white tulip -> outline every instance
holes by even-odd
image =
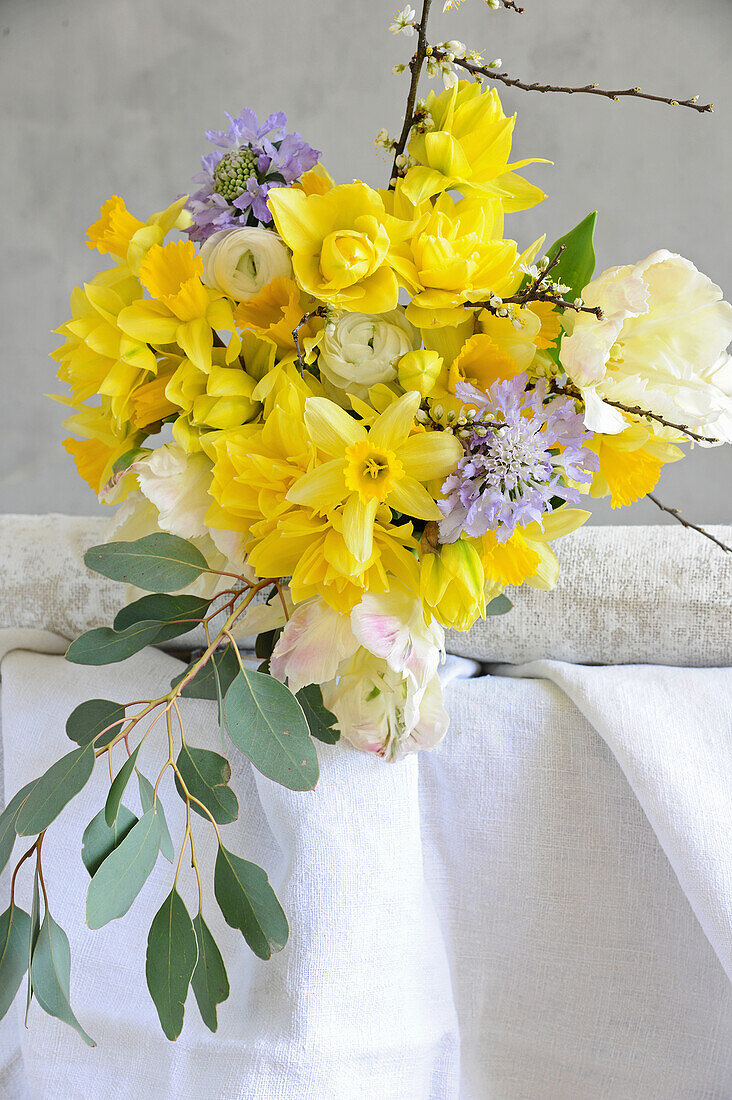
[[[323,336],[318,363],[321,374],[332,386],[365,400],[370,388],[379,383],[391,383],[396,377],[396,364],[403,355],[419,346],[420,340],[417,330],[406,318],[401,310],[397,309],[377,315],[349,312],[342,313],[327,327]]]
[[[204,265],[203,282],[215,290],[219,290],[237,302],[245,301],[256,296],[263,287],[277,277],[291,277],[293,272],[289,252],[279,236],[271,230],[254,227],[224,229],[212,235],[204,243],[200,252]]]
[[[591,431],[616,435],[628,426],[622,412],[605,402],[611,401],[642,408],[721,442],[732,442],[732,368],[725,350],[732,337],[732,306],[722,299],[722,290],[685,258],[662,249],[636,265],[609,269],[588,285],[581,295],[586,305],[602,307],[603,320],[582,312],[576,317],[572,333],[562,339],[560,358],[565,371],[581,391],[585,404],[585,423]]]

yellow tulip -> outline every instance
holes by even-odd
[[[462,631],[468,631],[480,615],[485,617],[485,578],[480,556],[471,540],[461,539],[455,542],[441,545],[433,552],[428,552],[422,557],[420,576],[420,595],[424,604],[442,625]]]
[[[400,358],[397,367],[397,376],[399,384],[405,391],[416,390],[424,397],[431,392],[440,373],[444,361],[435,351],[423,349],[409,352]]]

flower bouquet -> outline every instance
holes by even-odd
[[[161,854],[173,863],[170,892],[149,929],[147,983],[166,1037],[179,1036],[190,986],[206,1025],[215,1031],[217,1005],[230,994],[224,961],[204,918],[209,899],[195,856],[198,829],[214,829],[219,843],[212,891],[224,918],[263,960],[286,945],[288,923],[263,869],[235,855],[222,833],[239,811],[226,756],[189,743],[185,729],[186,699],[208,699],[223,731],[224,753],[241,751],[268,779],[305,793],[318,782],[317,742],[346,741],[387,761],[437,745],[449,728],[438,675],[448,628],[466,632],[478,619],[510,611],[507,586],[553,587],[560,567],[551,543],[585,523],[589,500],[607,495],[616,508],[652,494],[664,464],[682,459],[685,446],[732,442],[732,307],[691,262],[666,250],[595,276],[594,213],[546,249],[543,238],[522,248],[505,233],[504,220],[545,197],[519,170],[539,160],[510,161],[513,127],[493,83],[535,90],[661,99],[641,92],[525,85],[459,42],[428,43],[429,0],[418,16],[409,6],[395,16],[390,30],[416,37],[407,102],[402,133],[376,138],[394,161],[385,188],[333,181],[314,150],[278,111],[261,123],[250,109],[211,133],[194,194],[141,221],[114,195],[88,230],[89,247],[110,258],[106,267],[74,292],[57,359],[73,434],[64,445],[99,499],[117,507],[108,542],[86,552],[87,567],[133,589],[111,625],[90,630],[69,645],[68,662],[105,665],[198,629],[200,648],[162,696],[130,702],[90,698],[66,719],[71,751],[13,797],[0,819],[0,866],[9,862],[16,837],[32,839],[14,869],[9,907],[0,918],[0,1015],[8,1009],[27,971],[27,996],[91,1041],[69,1006],[69,940],[54,919],[41,864],[44,833],[87,781],[101,756],[111,775],[107,800],[85,830],[81,857],[90,875],[86,923],[95,929],[126,914]],[[198,911],[192,918],[177,888],[187,852],[198,887]],[[160,793],[186,802],[185,834],[171,838]],[[162,735],[156,774],[136,768],[142,742]],[[18,873],[30,859],[36,867],[29,913],[18,902]],[[418,99],[424,69],[445,86]],[[123,802],[133,783],[139,790],[140,816]],[[238,641],[255,636],[256,661],[241,654]],[[512,0],[488,0],[488,7],[521,11]],[[695,99],[666,102],[707,112]]]

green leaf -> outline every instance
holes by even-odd
[[[198,549],[185,539],[163,532],[158,532],[132,542],[113,542],[93,547],[85,553],[84,561],[89,568],[111,579],[134,585],[148,592],[170,592],[179,590],[194,582],[208,567],[205,559]]]
[[[70,950],[68,937],[47,911],[44,918],[33,954],[31,968],[33,991],[40,1006],[51,1016],[59,1019],[75,1029],[86,1044],[93,1047],[95,1043],[80,1025],[71,1008],[70,1001]]]
[[[38,866],[36,861],[34,876],[30,922],[30,931],[28,943],[27,976],[27,984],[25,1018],[25,1024],[27,1027],[28,1015],[34,990],[32,981],[31,964],[40,929],[40,899]]]
[[[198,957],[197,936],[184,903],[174,887],[154,918],[149,932],[146,959],[146,976],[148,988],[157,1010],[162,1028],[167,1038],[171,1040],[177,1039],[183,1027],[185,1000]]]
[[[513,608],[513,603],[505,594],[501,593],[490,601],[486,606],[485,617],[505,614]]]
[[[87,870],[92,878],[109,854],[116,849],[139,819],[126,806],[120,805],[114,824],[110,827],[107,823],[104,810],[99,811],[86,828],[83,835],[81,856]]]
[[[34,780],[15,794],[0,816],[0,872],[4,869],[12,853],[16,836],[16,828],[17,818],[21,808],[37,780]]]
[[[79,704],[66,721],[66,733],[71,740],[81,746],[95,742],[95,748],[105,747],[119,732],[125,716],[125,708],[120,704],[106,699],[92,699]]]
[[[320,686],[316,684],[304,686],[297,694],[296,697],[306,717],[311,736],[324,743],[333,744],[337,743],[340,738],[340,731],[332,727],[337,719],[324,705]]]
[[[217,673],[220,681],[221,696],[225,695],[228,688],[235,678],[239,670],[239,664],[233,647],[229,646],[225,651],[217,650],[207,662],[184,688],[181,692],[181,697],[214,700],[218,698],[216,679]],[[188,668],[171,682],[171,687],[175,687],[182,681],[192,668],[192,663]]]
[[[218,947],[199,911],[193,922],[198,948],[198,960],[192,978],[192,986],[202,1019],[207,1028],[214,1033],[217,1029],[217,1005],[228,999],[230,988],[224,962]]]
[[[563,244],[565,249],[557,265],[550,273],[551,278],[570,287],[569,299],[572,300],[580,295],[592,278],[596,263],[593,238],[597,215],[595,210],[584,219],[568,233],[556,241],[546,253],[550,260],[554,258]]]
[[[52,765],[48,771],[36,781],[19,811],[15,827],[18,835],[35,835],[45,830],[64,808],[83,788],[91,776],[95,761],[94,749],[91,744],[74,750]]]
[[[235,745],[247,755],[257,769],[268,777],[292,790],[309,790],[315,787],[319,775],[317,754],[302,709],[293,694],[281,682],[266,674],[242,668],[226,693],[224,704],[224,719],[227,732]]]
[[[282,950],[287,942],[289,931],[287,920],[265,872],[262,868],[235,855],[219,845],[214,874],[214,891],[217,902],[226,921],[231,927],[239,929],[253,952],[262,959],[269,959],[272,953]]]
[[[127,912],[152,871],[158,856],[160,837],[160,819],[152,807],[144,814],[118,846],[104,860],[90,882],[87,898],[86,913],[88,926],[93,929],[99,928]]]
[[[159,843],[161,854],[171,863],[174,858],[174,849],[162,803],[159,797],[155,798],[153,785],[138,770],[138,785],[143,813],[147,812],[154,804],[160,825],[160,839]]]
[[[141,457],[145,457],[151,453],[151,448],[132,448],[126,452],[116,460],[113,466],[113,474],[119,474],[124,472],[136,461]]]
[[[187,595],[169,595],[157,593],[145,596],[121,609],[114,620],[114,631],[123,631],[140,622],[157,622],[162,626],[181,626],[190,630],[203,619],[212,601],[197,596]],[[187,632],[182,630],[178,633]]]
[[[132,774],[142,743],[140,742],[123,764],[110,786],[104,809],[106,823],[110,828],[114,825],[119,809],[122,797]]]
[[[13,1002],[28,967],[30,949],[30,934],[31,924],[29,915],[13,904],[0,917],[0,1019],[4,1017]]]
[[[123,661],[146,647],[160,641],[161,627],[158,622],[143,622],[134,624],[125,631],[118,632],[109,627],[95,628],[84,633],[69,645],[65,655],[67,661],[82,665],[98,666]]]
[[[229,824],[237,818],[239,809],[236,795],[227,785],[231,776],[231,768],[227,759],[215,752],[183,744],[177,760],[177,765],[188,791],[208,808],[217,824]],[[185,794],[176,775],[176,787],[181,797],[185,800]],[[193,802],[191,806],[200,816],[207,817],[204,811]]]

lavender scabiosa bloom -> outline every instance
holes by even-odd
[[[577,489],[566,484],[566,480],[588,483],[599,466],[598,456],[585,446],[590,437],[571,399],[558,396],[546,402],[546,380],[541,380],[531,389],[527,389],[528,376],[522,374],[508,380],[494,382],[487,394],[468,383],[458,383],[455,388],[456,396],[476,409],[481,419],[465,444],[465,454],[454,473],[447,478],[442,487],[446,499],[437,503],[445,517],[440,521],[440,537],[442,542],[455,542],[462,533],[478,538],[491,529],[499,542],[507,540],[516,528],[537,520],[541,526],[543,513],[552,511],[552,498],[561,498],[564,502],[579,503],[580,495]]]
[[[216,147],[213,152],[202,157],[202,172],[194,177],[194,182],[200,185],[187,204],[193,216],[193,224],[188,231],[191,239],[202,242],[221,229],[271,223],[272,219],[267,203],[267,194],[271,188],[289,185],[317,164],[320,153],[309,146],[298,133],[286,133],[287,118],[283,112],[274,112],[259,126],[255,112],[247,107],[237,119],[227,115],[230,124],[226,130],[206,132],[205,137]]]

